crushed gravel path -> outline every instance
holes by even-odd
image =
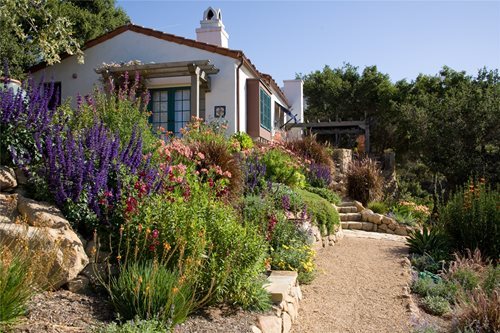
[[[319,250],[317,254],[318,273],[316,279],[309,285],[301,286],[304,297],[299,312],[299,318],[293,329],[293,333],[366,333],[370,332],[383,333],[406,333],[410,331],[410,314],[407,308],[408,301],[404,296],[404,288],[410,279],[409,273],[402,264],[404,258],[408,252],[403,237],[399,236],[348,230],[343,233],[347,236],[333,247],[327,247]]]

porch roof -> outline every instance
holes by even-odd
[[[146,78],[161,78],[168,77],[191,76],[196,75],[199,79],[202,87],[209,91],[210,89],[210,76],[218,73],[219,69],[208,60],[196,60],[192,61],[170,62],[141,64],[129,64],[103,67],[95,69],[96,73],[106,76],[127,72],[132,73],[137,72]]]

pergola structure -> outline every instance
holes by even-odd
[[[318,122],[320,121],[313,123],[307,122],[305,123],[291,124],[290,127],[302,128],[309,131],[314,134],[323,135],[335,135],[337,139],[339,135],[346,134],[365,134],[365,146],[366,152],[370,152],[370,129],[369,125],[367,121],[338,121]]]
[[[210,92],[210,76],[218,73],[220,70],[210,63],[210,60],[196,60],[194,61],[171,62],[142,64],[127,64],[120,66],[108,66],[96,69],[96,73],[101,74],[106,81],[108,77],[122,74],[126,72],[133,73],[137,72],[146,79],[191,76],[191,116],[200,117],[200,93]]]

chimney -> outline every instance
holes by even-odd
[[[221,47],[228,48],[228,41],[229,37],[222,22],[221,10],[210,7],[203,13],[203,19],[204,20],[200,21],[201,27],[196,29],[197,41],[215,45]]]

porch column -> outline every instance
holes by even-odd
[[[191,116],[200,117],[200,68],[197,66],[190,66],[191,78]]]

